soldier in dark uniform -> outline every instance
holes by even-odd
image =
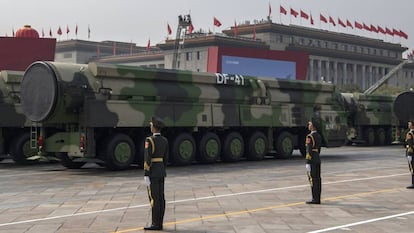
[[[310,204],[320,204],[321,190],[321,164],[320,155],[322,139],[321,135],[319,134],[317,130],[320,130],[320,125],[317,121],[313,120],[308,123],[308,128],[310,132],[306,137],[306,169],[312,192],[312,200],[305,203]]]
[[[151,131],[153,135],[146,138],[145,142],[144,165],[144,179],[147,185],[149,199],[152,210],[152,222],[151,226],[143,228],[146,230],[163,230],[163,219],[165,211],[164,183],[166,175],[166,169],[168,158],[169,149],[168,140],[163,136],[161,136],[160,131],[164,126],[164,124],[162,120],[156,117],[152,117],[150,124]]]
[[[409,120],[408,122],[408,126],[409,130],[406,135],[405,141],[406,143],[406,155],[408,162],[409,168],[412,178],[412,184],[406,188],[410,189],[414,189],[414,169],[413,171],[414,165],[413,157],[414,153],[414,124],[413,120]]]

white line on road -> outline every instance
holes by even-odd
[[[393,218],[401,217],[402,216],[414,214],[414,211],[409,211],[411,212],[407,212],[393,215],[376,218],[358,222],[343,225],[327,228],[309,232],[307,233],[319,233],[324,232],[331,231],[344,228],[355,226],[373,222],[385,220]]]
[[[129,209],[138,208],[148,207],[150,204],[140,204],[142,205],[137,205],[110,209],[95,211],[56,216],[50,217],[33,219],[21,221],[5,223],[0,224],[0,227],[14,225],[44,221],[63,218],[74,217],[86,215],[98,214],[107,212],[118,211]],[[306,185],[300,185],[283,187],[277,188],[267,189],[252,191],[235,193],[203,197],[186,199],[170,201],[166,203],[171,204],[211,199],[215,199],[233,196],[238,196],[242,195],[259,193],[270,192],[285,190],[299,188],[310,187],[307,183]],[[352,179],[336,181],[322,183],[325,185],[330,184],[334,184],[350,182],[359,181],[388,178],[405,175],[407,175],[405,172],[400,174],[396,174],[380,176],[364,178]]]

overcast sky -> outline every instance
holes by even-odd
[[[171,25],[174,34],[169,37],[174,37],[177,26],[177,16],[181,14],[191,14],[195,30],[201,30],[219,32],[233,26],[235,21],[241,23],[247,20],[266,19],[269,12],[269,2],[272,10],[271,16],[274,23],[293,24],[364,36],[401,44],[412,51],[414,47],[414,0],[270,0],[139,0],[0,0],[0,36],[11,36],[12,30],[16,30],[26,24],[32,25],[41,35],[43,29],[47,37],[51,27],[54,37],[60,40],[75,39],[75,26],[78,25],[78,39],[88,40],[88,24],[91,32],[89,40],[96,41],[111,40],[135,43],[140,46],[145,46],[150,38],[152,45],[163,42],[167,36],[167,22]],[[326,16],[332,16],[335,20],[340,19],[354,21],[402,30],[408,35],[408,40],[400,37],[385,36],[379,33],[372,33],[356,29],[346,28],[336,25],[320,23],[319,14]],[[315,23],[313,26],[307,21],[302,18],[291,18],[289,12],[290,8],[312,14]],[[213,16],[221,21],[222,27],[213,26]],[[280,16],[279,11],[281,5],[288,10],[288,14]],[[63,35],[59,37],[56,33],[59,25],[62,29]],[[70,31],[68,36],[65,32],[68,25]]]

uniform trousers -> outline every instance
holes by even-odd
[[[308,172],[308,178],[311,186],[312,194],[312,201],[320,202],[321,194],[321,185],[321,165],[320,163],[318,164],[311,164],[311,170],[312,171]]]
[[[165,210],[165,203],[164,186],[164,182],[165,178],[164,177],[160,177],[154,178],[150,178],[151,183],[149,187],[148,188],[148,194],[150,201],[152,213],[152,225],[162,227]]]

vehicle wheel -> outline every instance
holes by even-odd
[[[172,160],[175,165],[187,165],[191,163],[194,159],[195,154],[196,150],[196,146],[195,141],[192,135],[188,133],[182,133],[179,135],[173,140],[172,149],[171,154],[172,152]]]
[[[243,156],[244,152],[244,142],[242,136],[237,132],[231,132],[225,136],[223,143],[222,142],[223,148],[222,159],[227,162],[232,162],[239,161],[242,156]]]
[[[293,141],[293,137],[291,133],[285,131],[278,135],[275,146],[275,148],[278,156],[282,158],[288,158],[292,156],[294,145]]]
[[[199,152],[197,156],[196,157],[197,161],[201,162],[202,163],[211,163],[216,162],[220,154],[221,150],[221,143],[219,138],[217,134],[210,132],[206,132],[202,137],[199,142],[199,147],[198,145]]]
[[[73,159],[68,156],[67,153],[59,152],[61,153],[56,153],[56,157],[61,160],[60,161],[62,165],[63,166],[69,169],[77,169],[82,167],[87,162],[74,162]]]
[[[247,149],[246,147],[247,154],[246,156],[248,160],[262,160],[267,153],[268,151],[268,142],[267,138],[264,133],[260,132],[261,131],[256,131],[251,134],[248,140]]]
[[[32,149],[30,146],[30,134],[28,133],[24,133],[17,136],[14,139],[11,143],[10,148],[10,152],[9,152],[12,159],[18,164],[27,164],[35,161],[30,161],[26,159],[37,154],[37,149]]]
[[[365,134],[365,138],[364,136],[367,145],[369,146],[373,146],[375,143],[375,133],[373,128],[368,128],[367,130],[366,128]]]
[[[106,167],[111,170],[123,170],[128,168],[135,159],[135,146],[132,140],[128,135],[122,134],[117,134],[108,140],[108,143],[106,149]]]
[[[386,134],[384,129],[382,128],[378,128],[380,129],[377,129],[375,134],[376,138],[377,145],[385,145],[386,143]]]

